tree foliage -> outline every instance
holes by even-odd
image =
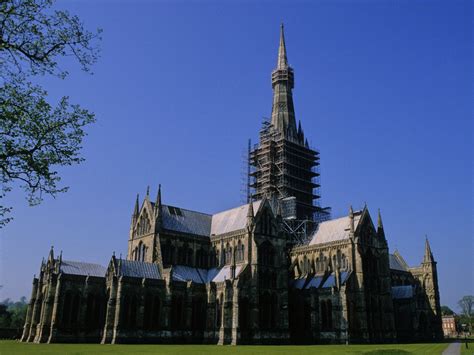
[[[462,298],[462,299],[458,301],[458,306],[460,307],[462,314],[468,317],[469,318],[473,316],[474,296],[472,295],[467,295]]]
[[[24,326],[26,316],[27,308],[26,297],[21,297],[20,301],[14,302],[9,299],[6,299],[0,303],[0,327],[5,328],[20,328]]]
[[[81,163],[83,159],[80,155],[81,146],[86,126],[95,120],[93,114],[77,105],[71,104],[67,96],[62,97],[55,106],[47,101],[47,91],[33,81],[36,75],[46,75],[65,79],[69,73],[60,67],[61,59],[72,57],[87,73],[98,58],[98,49],[97,44],[100,40],[100,30],[93,32],[86,30],[80,19],[66,11],[53,9],[53,0],[5,0],[0,3],[0,179],[1,184],[0,199],[17,184],[24,189],[31,205],[41,202],[44,194],[54,196],[67,190],[67,186],[60,186],[60,177],[57,172],[58,167]],[[0,204],[0,228],[11,220],[11,207]]]

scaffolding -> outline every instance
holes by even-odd
[[[317,224],[330,218],[330,207],[321,208],[320,201],[321,196],[320,187],[320,154],[318,150],[311,148],[301,133],[296,136],[286,135],[274,128],[268,119],[263,119],[262,126],[259,136],[260,142],[248,150],[248,190],[248,197],[259,199],[266,198],[280,201],[282,208],[282,214],[285,229],[294,239],[297,244],[307,242],[308,237],[312,232]]]

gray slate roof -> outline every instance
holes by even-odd
[[[215,214],[212,217],[211,235],[218,235],[242,229],[246,227],[249,204],[246,204],[241,206]],[[261,201],[253,201],[253,207],[254,213],[257,213],[261,203]]]
[[[131,260],[119,259],[118,264],[120,268],[119,271],[120,275],[130,277],[140,278],[157,279],[162,279],[157,264]]]
[[[392,298],[395,299],[405,299],[412,298],[414,294],[413,286],[409,285],[404,285],[406,286],[392,286],[391,292],[392,294]]]
[[[217,213],[213,215],[171,206],[167,205],[162,206],[162,213],[163,228],[172,231],[202,236],[218,235],[235,231],[246,228],[249,203],[241,206],[228,210]],[[258,211],[261,201],[253,202],[254,214]]]
[[[226,280],[231,278],[231,266],[225,266],[221,268],[213,268],[208,270],[199,268],[195,268],[187,266],[180,265],[176,265],[172,267],[172,276],[173,280],[180,281],[191,281],[202,284],[206,283],[215,282],[222,282]],[[237,278],[242,269],[242,265],[237,265],[235,274]]]
[[[389,265],[390,269],[400,271],[408,271],[405,266],[403,261],[399,259],[396,255],[392,254],[389,254]]]
[[[164,228],[173,231],[203,236],[210,236],[211,222],[212,216],[208,214],[203,213],[180,208],[181,215],[172,214],[169,207],[173,206],[162,205],[162,211],[163,215],[162,219]]]
[[[291,282],[291,287],[298,289],[323,288],[328,288],[336,286],[336,280],[335,273],[330,273],[325,279],[322,275],[318,276],[315,275],[310,277],[306,277],[295,279]],[[341,277],[341,285],[346,283],[351,273],[350,271],[341,271],[340,275]]]
[[[311,238],[309,245],[319,244],[341,240],[350,238],[350,220],[349,216],[339,218],[323,222],[318,225]],[[354,228],[356,229],[360,220],[361,213],[355,213],[354,216]]]
[[[105,277],[106,271],[107,270],[104,266],[97,264],[81,262],[73,261],[67,261],[63,260],[60,265],[60,272],[65,274],[76,275],[90,276],[99,277]]]

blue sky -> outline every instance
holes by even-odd
[[[67,260],[85,260],[106,265],[113,251],[126,254],[130,218],[136,193],[144,195],[148,184],[154,197],[158,183],[163,184],[163,202],[206,212],[215,212],[240,204],[242,157],[249,137],[255,142],[262,118],[271,115],[271,73],[276,64],[279,24],[285,22],[288,58],[295,71],[294,108],[312,145],[321,150],[322,204],[332,206],[334,217],[347,213],[350,204],[359,209],[366,201],[373,217],[380,207],[391,252],[397,248],[412,266],[422,261],[425,234],[429,237],[438,268],[442,304],[453,306],[464,295],[473,293],[473,211],[472,36],[472,10],[470,2],[387,1],[229,2],[193,1],[60,1],[57,5],[78,14],[90,28],[103,27],[102,56],[90,76],[79,71],[77,67],[65,61],[64,66],[72,73],[67,80],[41,79],[54,103],[62,94],[96,113],[97,123],[89,128],[83,151],[86,162],[79,166],[61,169],[64,184],[71,187],[69,192],[54,199],[48,197],[41,206],[28,207],[24,195],[14,190],[7,199],[14,207],[14,221],[1,231],[0,298],[30,296],[32,277],[52,244]]]

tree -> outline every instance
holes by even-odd
[[[0,327],[7,328],[21,328],[24,324],[28,305],[27,305],[25,297],[21,297],[20,301],[14,302],[9,299],[6,299],[0,303]]]
[[[442,315],[454,315],[454,313],[448,306],[444,305],[440,307],[442,308],[441,309]]]
[[[464,296],[461,300],[458,301],[458,306],[460,307],[462,314],[470,318],[473,314],[472,309],[473,309],[474,301],[474,296],[472,295],[466,295],[468,296]]]
[[[90,68],[97,60],[99,51],[97,44],[100,40],[101,29],[94,32],[87,31],[79,18],[66,11],[53,10],[53,0],[2,0],[0,4],[0,179],[1,186],[0,200],[14,187],[18,186],[26,191],[29,204],[34,205],[41,202],[45,194],[55,197],[59,193],[67,191],[68,187],[59,185],[61,179],[57,171],[58,167],[77,164],[83,161],[80,152],[83,138],[86,134],[85,127],[95,121],[94,114],[70,102],[66,95],[54,106],[47,101],[47,92],[39,85],[33,82],[34,77],[47,75],[65,79],[69,73],[59,67],[60,59],[71,56],[85,72],[90,72]],[[0,204],[0,228],[11,220],[11,207]]]

